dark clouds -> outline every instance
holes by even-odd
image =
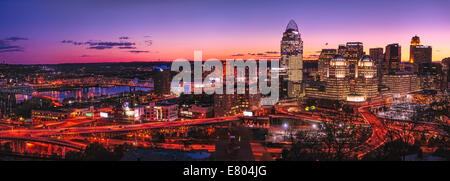
[[[22,40],[29,40],[26,38],[21,37],[13,36],[15,37],[10,37],[3,39],[0,40],[0,53],[13,52],[23,52],[24,50],[23,46],[13,45],[10,43]]]
[[[252,53],[248,53],[248,55],[254,56],[265,57],[278,57],[280,56],[276,55],[280,53],[276,51],[265,51],[267,52]]]
[[[114,47],[111,46],[91,46],[87,48],[90,49],[98,49],[96,50],[110,49]]]
[[[28,40],[28,38],[13,36],[15,37],[11,37],[4,39],[7,41],[15,41],[24,40]]]
[[[132,42],[114,42],[92,41],[82,42],[78,42],[71,40],[64,40],[60,42],[63,43],[67,43],[75,45],[85,45],[89,46],[88,49],[96,49],[99,47],[100,47],[99,49],[107,49],[115,47],[124,47],[122,46],[128,47],[133,46],[136,44]]]
[[[253,56],[259,58],[271,58],[278,59],[279,57],[279,52],[277,51],[266,51],[264,52],[250,52],[246,54],[244,54],[240,53],[231,55],[231,56],[236,57],[242,57],[246,55],[252,56],[253,58]]]
[[[117,47],[120,49],[136,49],[136,47],[126,46],[122,46],[124,47]]]
[[[91,40],[83,42],[81,42],[70,40],[62,40],[61,43],[70,44],[77,46],[87,46],[86,49],[97,50],[113,49],[114,48],[127,50],[131,50],[133,51],[128,51],[126,52],[135,53],[149,53],[149,51],[141,50],[134,50],[137,49],[136,44],[135,42],[127,41],[123,41],[130,39],[128,36],[123,36],[118,38],[121,40],[116,42],[114,41],[95,41]],[[145,45],[150,46],[152,45],[152,40],[145,40],[144,43]]]
[[[128,52],[133,53],[149,53],[149,51],[139,51],[135,50],[137,51],[133,50],[132,51],[128,51]]]

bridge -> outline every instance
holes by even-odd
[[[86,145],[74,142],[62,140],[55,139],[43,137],[35,137],[17,136],[0,136],[0,140],[14,140],[29,141],[45,143],[61,146],[67,147],[79,150],[83,150]]]
[[[231,116],[229,117],[210,118],[204,119],[199,119],[182,121],[162,122],[145,123],[141,124],[129,125],[115,125],[109,126],[87,127],[64,128],[52,129],[27,129],[5,130],[0,131],[0,139],[20,140],[27,141],[33,141],[53,144],[72,148],[80,150],[84,148],[86,145],[75,142],[63,140],[53,139],[49,137],[54,136],[60,135],[81,134],[104,133],[125,132],[149,129],[153,129],[184,126],[189,126],[209,124],[221,123],[233,121],[240,120],[240,116]]]
[[[33,85],[34,90],[35,89],[47,89],[65,87],[92,87],[102,85],[126,86],[133,87],[150,88],[154,88],[153,80],[152,79],[146,80],[130,79],[110,77],[95,76],[95,77],[78,78],[70,79],[60,79],[49,82],[45,84],[39,84]]]

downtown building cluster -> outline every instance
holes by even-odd
[[[338,49],[322,49],[318,59],[318,71],[307,81],[305,81],[305,89],[306,97],[313,98],[353,102],[363,102],[385,97],[400,97],[410,93],[422,90],[446,90],[448,87],[448,60],[441,63],[432,62],[432,50],[431,46],[425,46],[420,44],[420,37],[414,36],[411,41],[409,62],[402,62],[401,47],[398,43],[389,44],[384,48],[370,48],[368,56],[363,49],[363,43],[359,42],[349,42],[344,45],[339,45]]]
[[[323,49],[319,57],[317,78],[313,80],[306,82],[306,96],[312,98],[327,99],[343,101],[364,101],[370,98],[376,97],[378,93],[378,85],[377,68],[375,63],[371,57],[364,54],[362,42],[348,42],[345,46],[341,46],[337,49]]]

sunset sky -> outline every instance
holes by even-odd
[[[350,41],[359,41],[364,43],[364,50],[368,53],[368,48],[383,47],[390,43],[399,43],[402,47],[402,60],[406,61],[409,57],[409,43],[412,36],[419,35],[423,44],[433,46],[433,61],[439,61],[446,57],[450,57],[450,0],[374,0],[370,1],[350,0],[279,1],[239,0],[234,1],[194,0],[83,0],[0,0],[0,62],[20,64],[45,64],[83,62],[169,61],[179,58],[192,59],[194,50],[203,50],[203,59],[216,58],[220,59],[233,58],[274,58],[278,55],[282,33],[291,18],[297,22],[304,44],[304,59],[315,59],[322,48],[333,48]]]

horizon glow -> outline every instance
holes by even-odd
[[[155,0],[151,1],[135,0],[124,1],[88,0],[69,1],[43,0],[1,0],[0,5],[0,53],[0,61],[15,64],[43,64],[111,62],[162,61],[172,61],[178,58],[193,59],[195,50],[203,50],[203,59],[217,58],[221,60],[230,59],[270,59],[278,57],[280,49],[281,37],[289,20],[293,19],[297,22],[304,45],[304,60],[316,60],[321,48],[337,48],[339,44],[355,41],[363,42],[366,54],[370,48],[383,47],[391,43],[399,43],[402,47],[402,61],[409,60],[409,44],[412,37],[417,34],[421,39],[421,44],[433,47],[433,61],[438,61],[450,56],[450,13],[448,9],[450,2],[443,0],[422,1],[416,0],[401,0],[397,1],[381,0],[368,2],[355,0],[333,1],[326,0],[309,2],[295,1],[213,1],[199,0],[195,1]],[[64,39],[76,42],[134,42],[133,49],[120,49],[116,46],[103,49],[91,49],[86,45],[76,45],[62,42]],[[12,37],[27,39],[5,40]],[[128,37],[128,39],[119,39],[119,37]],[[265,56],[257,55],[262,52]]]

